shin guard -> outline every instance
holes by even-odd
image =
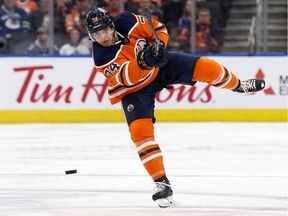
[[[129,128],[130,133],[133,141],[134,142],[138,152],[138,154],[145,168],[153,180],[157,179],[165,175],[165,171],[163,163],[163,157],[160,149],[158,144],[157,143],[154,138],[154,127],[152,121],[152,119],[146,118],[144,119],[139,119],[132,122]]]

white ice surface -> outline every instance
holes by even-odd
[[[287,216],[288,166],[288,136],[287,123],[156,123],[155,128],[156,139],[159,143],[164,156],[167,174],[171,182],[176,203],[176,207],[165,209],[158,208],[151,198],[154,186],[141,163],[129,135],[126,123],[107,124],[38,124],[0,125],[0,216],[155,216],[244,216]],[[65,170],[77,169],[77,174],[65,175]]]

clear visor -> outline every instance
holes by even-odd
[[[109,27],[107,27],[103,29],[92,33],[90,32],[88,32],[88,34],[90,38],[93,42],[97,42],[101,41],[102,38],[108,37],[108,36],[113,34],[114,33],[114,29],[108,26]]]

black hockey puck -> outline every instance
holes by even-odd
[[[67,176],[69,174],[73,174],[77,173],[77,170],[68,170],[65,172]]]

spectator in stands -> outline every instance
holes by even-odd
[[[164,15],[164,21],[165,25],[168,29],[169,32],[174,29],[177,29],[178,27],[178,23],[179,19],[182,15],[184,6],[185,4],[185,0],[165,0],[167,1],[163,1],[162,8]]]
[[[202,0],[203,4],[204,7],[208,7],[211,11],[211,14],[214,19],[215,16],[216,20],[216,21],[219,26],[219,27],[224,28],[226,27],[226,21],[229,17],[229,12],[231,5],[232,0]],[[199,1],[201,0],[196,0]]]
[[[162,4],[158,2],[160,1],[155,0],[151,0],[151,5],[152,3],[151,10],[152,16],[156,17],[159,21],[164,22],[164,14],[162,8]]]
[[[135,14],[138,13],[138,9],[140,8],[139,2],[141,1],[139,0],[125,0],[125,11],[127,11]]]
[[[62,15],[63,13],[63,17],[65,17],[67,12],[68,12],[70,8],[69,7],[70,3],[71,4],[70,0],[69,3],[65,3],[68,1],[64,0],[55,0],[54,2],[55,6],[59,11],[59,13],[60,11]]]
[[[51,0],[40,0],[39,6],[37,10],[31,12],[30,16],[29,16],[31,24],[31,32],[35,34],[36,30],[40,27],[43,26],[49,29],[51,28],[49,12],[49,1]],[[65,41],[65,37],[66,33],[65,28],[65,22],[64,24],[65,18],[65,6],[62,4],[60,4],[61,2],[56,1],[53,11],[54,29],[54,39],[55,43],[59,46],[63,44]]]
[[[1,54],[5,53],[6,49],[5,51],[6,47],[6,43],[7,45],[6,39],[2,36],[0,36],[0,54]]]
[[[42,26],[43,27],[39,27],[36,32],[37,36],[37,38],[28,48],[26,53],[28,54],[37,55],[57,54],[59,53],[59,50],[57,46],[55,45],[53,45],[52,49],[52,53],[50,53],[50,46],[48,30],[46,27]]]
[[[200,8],[198,11],[198,18],[196,22],[196,49],[198,53],[217,53],[221,52],[221,48],[219,43],[217,40],[219,36],[219,33],[217,27],[213,24],[211,22],[211,17],[210,10],[207,8]]]
[[[88,47],[80,43],[80,33],[78,29],[76,28],[72,28],[69,32],[69,41],[60,48],[59,53],[61,55],[89,55],[90,53],[90,51]]]
[[[27,15],[25,11],[22,9],[16,6],[16,0],[4,0],[3,5],[1,5],[0,10],[0,35],[4,36],[7,38],[11,37],[11,34],[15,33],[24,32],[28,32],[30,29],[30,23]]]
[[[68,29],[70,28],[76,28],[79,30],[80,36],[80,43],[89,48],[91,54],[92,50],[92,43],[88,36],[86,28],[86,19],[87,11],[86,13],[87,8],[94,7],[95,2],[87,1],[81,1],[77,3],[79,4],[74,5],[73,9],[69,15],[68,13],[69,18],[68,19],[71,19],[71,27],[69,25]],[[80,5],[80,9],[82,8],[83,10],[78,10],[79,8]],[[97,5],[101,1],[97,1]],[[74,21],[72,21],[72,19],[74,16]],[[104,0],[103,0],[102,4],[104,4]],[[67,21],[67,17],[66,20]]]
[[[26,13],[23,9],[16,6],[16,0],[4,0],[3,3],[0,8],[0,36],[5,43],[5,52],[9,53],[13,44],[13,41],[15,38],[24,36],[25,38],[25,34],[30,30],[30,23],[28,17]]]
[[[113,17],[117,16],[120,12],[120,3],[119,1],[121,0],[110,0],[108,6],[105,8]]]
[[[88,14],[84,13],[81,13],[80,16],[80,25],[76,27],[79,31],[80,35],[80,43],[89,48],[90,52],[92,52],[92,42],[89,38],[88,33],[87,35],[86,22],[86,15]]]
[[[74,7],[70,13],[68,14],[67,15],[65,21],[66,30],[67,34],[73,27],[76,27],[80,25],[80,17],[81,13],[86,14],[90,11],[91,7],[91,3],[90,0],[76,0],[76,3]]]
[[[182,16],[180,17],[179,22],[179,45],[179,51],[189,53],[191,49],[190,50],[191,44],[191,23],[192,1],[194,0],[187,0],[184,7]]]
[[[96,6],[97,7],[104,7],[104,8],[108,7],[109,1],[110,0],[94,0],[96,3],[97,1]]]
[[[77,0],[54,0],[54,1],[57,6],[58,10],[59,10],[64,14],[70,13],[70,12],[73,8],[75,4],[75,1]]]
[[[137,14],[144,15],[145,15],[145,8],[149,8],[151,12],[151,14],[153,17],[161,22],[163,22],[163,13],[162,9],[159,8],[158,5],[151,0],[140,0],[140,3],[139,1],[140,8],[138,10]]]
[[[32,11],[37,9],[37,5],[34,0],[17,0],[16,2],[16,6],[21,8],[25,10],[25,12],[29,15],[31,12]]]
[[[80,33],[81,38],[85,36],[88,36],[86,26],[86,16],[87,14],[83,12],[80,13],[79,21],[79,25],[75,25],[74,27],[78,29]]]
[[[231,5],[231,1],[229,0],[221,0],[221,4],[222,12],[224,19],[224,26],[222,27],[226,27],[226,21],[229,17],[229,12]]]
[[[153,0],[153,2],[157,4],[161,9],[162,7],[162,0]]]
[[[31,12],[29,17],[30,19],[31,24],[31,28],[32,32],[36,32],[36,31],[40,26],[44,26],[47,28],[51,27],[50,26],[49,8],[49,0],[40,0],[39,7],[37,10]]]
[[[222,3],[221,5],[222,0],[197,0],[197,9],[206,8],[208,8],[210,11],[211,17],[214,18],[210,21],[214,22],[212,23],[218,27],[224,27],[225,25],[224,13],[222,9]]]

